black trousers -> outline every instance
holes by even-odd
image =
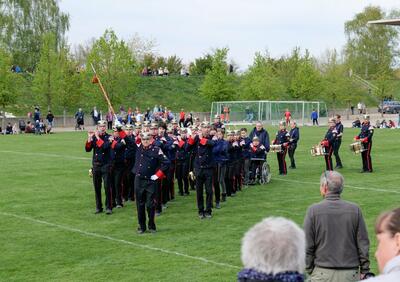
[[[285,147],[283,147],[283,151],[277,153],[277,157],[279,168],[279,173],[282,174],[287,174],[287,168],[285,159],[287,152],[287,148]]]
[[[288,152],[291,163],[291,167],[293,168],[297,168],[296,167],[294,156],[297,146],[297,144],[291,144],[288,149]]]
[[[134,160],[130,160],[128,159],[126,163],[125,172],[124,170],[123,187],[123,197],[125,201],[129,199],[133,201],[135,200],[135,192],[134,183],[135,175],[133,172]]]
[[[326,170],[333,170],[332,158],[333,148],[332,146],[328,146],[330,147],[325,147],[325,148],[327,152],[327,153],[328,154],[324,155],[326,166]]]
[[[369,143],[362,143],[363,148],[365,149],[367,149],[360,154],[362,154],[363,170],[364,171],[368,171],[372,172],[372,163],[371,156],[372,142],[367,142]]]
[[[259,169],[259,174],[261,174],[262,167],[263,161],[259,160],[251,160],[250,163],[250,170],[251,172],[249,177],[250,181],[255,181],[257,176],[257,169],[258,167]],[[259,178],[261,176],[259,175],[258,175]]]
[[[183,196],[183,193],[189,194],[189,181],[188,177],[189,169],[189,162],[188,160],[184,160],[180,161],[176,160],[175,174],[178,184],[179,194]]]
[[[218,174],[219,168],[217,164],[213,169],[213,174],[212,178],[213,182],[213,192],[215,196],[215,200],[217,204],[218,203],[220,202],[221,191],[220,193],[220,186],[218,176]]]
[[[124,170],[124,166],[122,165],[114,165],[112,169],[112,180],[113,200],[113,206],[118,205],[122,205],[122,181]]]
[[[313,125],[316,125],[314,124],[318,125],[318,119],[313,119],[312,122],[313,120]]]
[[[138,176],[135,177],[136,196],[136,200],[138,219],[138,223],[141,230],[146,231],[146,211],[147,209],[148,223],[148,229],[156,229],[155,220],[155,198],[157,187],[158,182],[141,178]]]
[[[336,161],[336,166],[342,166],[342,163],[339,155],[339,151],[341,144],[342,141],[341,138],[335,141],[334,148],[334,154]]]
[[[197,168],[196,170],[195,168],[196,180],[196,190],[197,202],[198,210],[199,214],[205,212],[211,214],[212,210],[212,203],[213,193],[212,186],[213,168]],[[204,198],[203,193],[204,189],[206,193],[206,207],[204,210]]]
[[[242,161],[240,160],[235,163],[234,174],[234,186],[236,191],[241,190],[242,184]]]
[[[95,193],[96,207],[97,210],[103,210],[101,193],[102,183],[104,183],[105,203],[106,208],[108,209],[112,209],[112,192],[110,184],[111,179],[110,174],[110,165],[106,164],[108,165],[100,165],[102,166],[93,165],[93,181]]]
[[[228,162],[226,176],[226,185],[227,195],[230,196],[235,193],[236,193],[236,190],[234,184],[235,168],[235,164],[231,162]]]

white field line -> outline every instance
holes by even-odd
[[[140,249],[149,250],[182,257],[193,260],[200,261],[207,264],[211,264],[224,267],[236,269],[241,269],[241,267],[233,265],[227,263],[223,263],[196,256],[193,256],[178,252],[160,248],[154,247],[148,245],[144,245],[137,243],[100,234],[86,231],[64,225],[57,224],[29,217],[14,214],[5,212],[0,212],[1,215],[6,216],[12,217],[36,223],[53,227],[71,232],[78,233],[90,237],[98,238],[111,241],[133,246]]]
[[[27,155],[37,156],[50,157],[61,158],[65,159],[82,160],[90,160],[93,158],[85,157],[80,157],[65,155],[54,154],[42,153],[26,152],[10,151],[4,150],[0,150],[0,153],[18,154]]]
[[[396,194],[400,194],[400,191],[383,189],[378,188],[362,187],[344,184],[346,185],[343,187],[353,188],[353,189],[370,191],[379,192],[391,193]],[[307,184],[318,185],[319,188],[320,183],[318,182],[310,182],[294,180],[286,179],[282,179],[278,178],[276,179],[271,179],[274,181],[293,182],[291,183]]]

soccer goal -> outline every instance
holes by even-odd
[[[320,124],[326,124],[327,120],[327,108],[325,102],[313,101],[264,101],[229,101],[213,102],[211,108],[211,113],[210,120],[212,120],[216,114],[220,115],[226,121],[233,124],[251,124],[258,120],[264,123],[274,125],[278,124],[280,120],[284,120],[284,115],[287,109],[291,112],[292,119],[296,120],[298,124],[305,125],[311,124],[311,113],[314,109],[318,114]]]

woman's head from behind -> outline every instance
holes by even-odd
[[[380,272],[383,272],[385,266],[387,262],[396,256],[400,255],[400,208],[396,208],[396,209],[386,212],[380,215],[376,221],[375,230],[378,242],[378,246],[375,254],[378,264]]]

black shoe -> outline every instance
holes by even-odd
[[[216,209],[220,209],[221,207],[219,202],[217,202],[216,205],[215,209],[216,207]]]
[[[189,196],[191,194],[189,192],[185,192],[184,194],[185,196]]]
[[[111,215],[112,214],[112,210],[110,209],[106,209],[106,213],[107,215]]]
[[[342,169],[344,167],[342,165],[338,165],[334,168],[337,169]]]
[[[137,233],[140,234],[144,234],[145,232],[145,230],[144,230],[139,227],[137,229]]]
[[[161,212],[157,212],[159,211],[155,212],[155,216],[158,216],[156,217],[161,216]]]
[[[149,228],[149,230],[148,228],[149,232],[153,234],[157,232],[155,228]]]
[[[231,194],[231,197],[235,197],[236,196],[236,192],[235,192]]]
[[[205,217],[209,219],[213,218],[212,217],[212,214],[210,213],[205,213]]]
[[[198,215],[200,219],[204,219],[205,218],[204,213],[199,213]]]
[[[103,212],[103,209],[96,209],[95,214],[99,214]]]
[[[226,194],[222,194],[222,200],[220,201],[225,202],[226,200]]]
[[[296,166],[291,166],[288,168],[295,169],[296,169]]]
[[[118,208],[122,208],[123,206],[123,204],[119,204],[115,207]]]

